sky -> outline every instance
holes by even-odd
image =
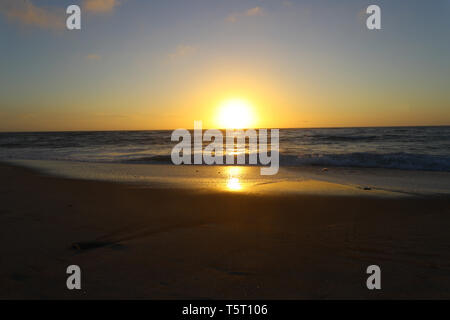
[[[205,127],[214,127],[219,105],[229,99],[242,99],[249,102],[253,110],[255,126],[272,128],[433,125],[450,125],[450,0],[421,1],[413,0],[340,0],[67,0],[0,0],[0,131],[133,130],[192,128],[194,120],[202,120]],[[73,3],[81,7],[81,30],[66,30],[66,8]],[[381,7],[381,30],[368,30],[366,26],[366,9],[371,3]]]

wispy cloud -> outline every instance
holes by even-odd
[[[9,19],[21,24],[46,29],[52,29],[59,30],[65,28],[65,17],[63,9],[50,7],[41,7],[34,5],[31,0],[0,0],[0,12]]]
[[[84,0],[83,3],[83,7],[86,11],[94,13],[104,13],[111,12],[114,8],[120,4],[118,0]]]
[[[192,55],[193,54],[197,51],[197,48],[193,46],[189,45],[179,45],[174,52],[170,53],[169,56],[170,59],[173,60],[183,57]]]
[[[92,53],[87,55],[86,54],[86,59],[90,61],[98,61],[102,59],[102,56],[101,56],[97,54]]]
[[[231,14],[226,18],[226,21],[229,22],[233,23],[235,22],[242,17],[263,16],[265,15],[265,11],[260,7],[258,6],[247,10],[243,12],[239,12]]]
[[[254,7],[254,8],[247,10],[245,15],[248,16],[263,16],[264,14],[263,9],[260,7]]]

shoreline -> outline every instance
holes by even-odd
[[[450,172],[422,171],[391,169],[343,167],[332,167],[324,169],[317,166],[293,167],[281,167],[279,174],[272,176],[260,176],[258,166],[180,166],[161,164],[100,163],[65,161],[33,160],[0,161],[4,164],[26,168],[38,173],[56,177],[80,180],[111,182],[144,187],[174,189],[181,189],[208,192],[229,192],[253,194],[299,194],[346,195],[388,197],[419,196],[445,196],[450,195]]]
[[[444,299],[450,297],[450,234],[450,197],[381,197],[313,195],[307,194],[280,194],[266,195],[220,192],[207,193],[175,189],[141,188],[126,184],[58,178],[35,173],[27,169],[0,164],[0,198],[2,205],[0,216],[0,249],[4,257],[0,271],[0,297],[4,299],[250,299],[372,299],[433,298]],[[383,271],[383,291],[373,292],[365,289],[366,267],[378,263]],[[70,291],[65,288],[67,265],[80,265],[83,275],[81,291]]]

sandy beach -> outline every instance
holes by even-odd
[[[143,299],[355,299],[450,298],[450,199],[449,195],[370,196],[354,193],[345,195],[293,193],[257,194],[229,192],[212,189],[208,192],[193,189],[159,188],[154,186],[71,179],[46,175],[24,168],[3,164],[0,168],[1,183],[0,188],[0,251],[2,255],[0,273],[0,298],[7,299],[89,299],[110,298]],[[66,287],[66,267],[73,264],[80,265],[82,272],[82,291],[69,291]],[[366,287],[366,268],[374,263],[382,268],[382,291],[369,291]]]

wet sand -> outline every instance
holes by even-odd
[[[327,299],[370,298],[379,299],[424,298],[450,298],[450,196],[371,197],[360,194],[337,195],[287,194],[254,194],[213,191],[198,191],[50,177],[19,167],[0,165],[0,253],[0,298],[7,299],[81,299],[113,298],[140,299]],[[66,267],[74,263],[82,268],[82,291],[66,290]],[[366,267],[374,263],[382,268],[382,290],[374,292],[366,288]]]

